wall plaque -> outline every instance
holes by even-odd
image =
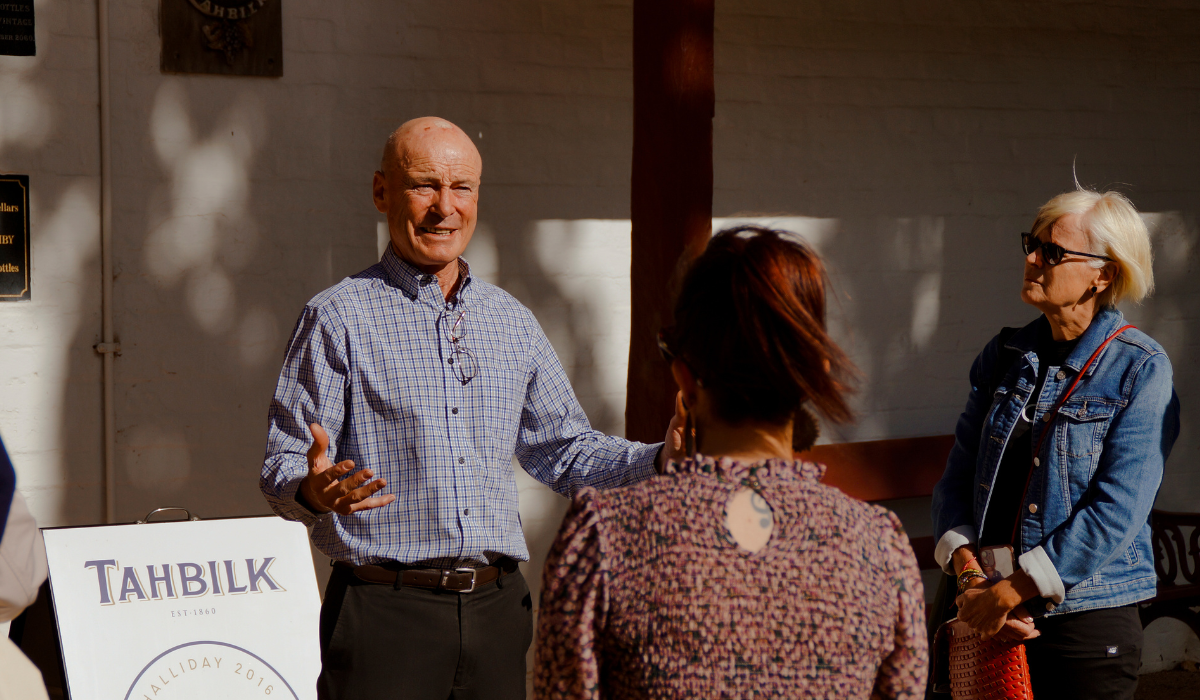
[[[35,56],[34,15],[34,6],[32,0],[0,0],[0,55]]]
[[[0,175],[0,301],[22,301],[31,299],[30,254],[28,207],[29,178],[25,175]]]
[[[281,0],[160,0],[160,15],[162,42],[161,71],[171,73],[198,73],[277,77],[283,74]]]

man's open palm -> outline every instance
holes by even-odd
[[[345,479],[340,478],[355,468],[353,461],[347,459],[334,465],[327,455],[330,440],[320,424],[314,423],[309,426],[313,439],[313,443],[307,454],[309,473],[301,482],[300,492],[313,510],[320,512],[335,512],[346,515],[359,511],[389,505],[397,497],[393,494],[373,496],[387,485],[383,478],[371,481],[374,475],[370,469],[364,469]]]

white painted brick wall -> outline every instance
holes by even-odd
[[[415,3],[392,0],[287,0],[284,15],[285,75],[281,80],[159,74],[156,0],[112,1],[117,334],[125,350],[117,362],[118,479],[120,516],[127,520],[170,501],[212,516],[266,512],[256,486],[265,433],[265,413],[287,335],[305,299],[376,259],[378,216],[370,204],[369,183],[385,135],[404,119],[432,113],[452,119],[476,138],[485,160],[481,234],[467,256],[534,310],[566,363],[584,406],[601,430],[622,430],[627,257],[632,94],[631,0]],[[818,226],[838,294],[833,325],[865,373],[859,425],[826,434],[838,440],[948,433],[963,399],[968,363],[993,331],[1033,316],[1017,299],[1016,236],[1042,201],[1070,186],[1072,160],[1086,184],[1121,183],[1143,210],[1155,213],[1160,293],[1131,317],[1163,342],[1174,359],[1186,418],[1160,505],[1200,510],[1196,435],[1186,409],[1198,394],[1197,194],[1198,102],[1196,11],[1166,0],[1131,7],[1101,3],[909,3],[728,0],[717,13],[716,213],[802,217]],[[30,174],[33,184],[34,302],[0,305],[0,425],[36,514],[47,525],[94,523],[100,516],[100,458],[99,327],[98,186],[94,3],[89,0],[37,0],[39,57],[0,57],[0,170]],[[525,522],[538,561],[556,528],[564,501],[522,481]],[[929,528],[912,515],[909,530]]]
[[[715,213],[784,213],[830,220],[835,233],[821,242],[840,301],[831,310],[839,336],[864,373],[859,424],[825,433],[837,441],[950,433],[968,390],[966,375],[975,354],[1002,325],[1022,325],[1037,314],[1018,300],[1021,266],[1016,233],[1027,229],[1039,204],[1072,186],[1072,163],[1085,185],[1122,188],[1147,215],[1155,241],[1158,293],[1140,307],[1125,309],[1131,320],[1160,341],[1172,358],[1184,411],[1182,434],[1169,461],[1158,505],[1171,510],[1200,510],[1200,449],[1193,406],[1200,398],[1200,296],[1197,216],[1200,78],[1192,68],[1197,58],[1197,8],[1168,2],[1139,3],[1137,7],[1107,3],[905,3],[766,0],[718,3],[716,60]],[[1183,658],[1185,646],[1178,630],[1163,622],[1147,633],[1147,671],[1171,666]],[[931,535],[927,503],[897,503],[912,536]]]

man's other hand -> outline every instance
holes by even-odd
[[[330,440],[320,424],[314,423],[309,426],[313,439],[313,443],[307,454],[309,473],[301,482],[299,490],[310,509],[320,513],[336,512],[345,515],[363,510],[385,506],[393,502],[397,496],[393,494],[372,496],[387,485],[384,479],[371,480],[374,476],[372,470],[364,469],[349,478],[340,478],[355,468],[353,461],[346,460],[334,465],[326,454]]]
[[[685,432],[687,424],[687,410],[684,403],[682,392],[678,392],[676,397],[675,412],[669,424],[664,440],[664,446],[659,452],[656,462],[657,471],[661,473],[668,462],[673,460],[679,461],[691,456],[686,453],[686,447]]]

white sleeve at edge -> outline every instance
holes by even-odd
[[[12,620],[36,600],[38,590],[48,573],[46,553],[41,531],[30,513],[20,492],[15,491],[0,548],[0,622]]]
[[[935,559],[946,573],[952,576],[955,575],[952,559],[953,552],[965,545],[974,544],[977,540],[975,528],[970,525],[963,525],[947,531],[938,542],[935,549]]]
[[[1065,597],[1065,588],[1056,568],[1051,562],[1043,547],[1039,546],[1021,555],[1018,559],[1019,565],[1036,584],[1040,595],[1051,600],[1057,604],[1062,602]]]

